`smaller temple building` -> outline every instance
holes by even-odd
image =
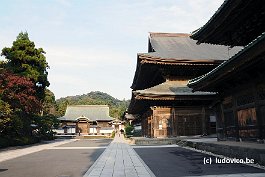
[[[109,107],[106,105],[68,105],[65,114],[63,117],[57,118],[61,121],[61,126],[64,130],[65,135],[66,134],[78,134],[76,133],[83,135],[106,135],[111,134],[114,130],[112,126],[112,124],[113,118],[109,116]]]
[[[125,129],[124,128],[125,121],[119,120],[120,119],[116,119],[111,122],[112,126],[115,130],[117,132]]]

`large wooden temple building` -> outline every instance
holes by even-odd
[[[193,33],[191,37],[201,43],[220,44],[230,46],[244,46],[242,50],[211,71],[197,78],[190,80],[188,86],[195,91],[199,91],[214,92],[218,93],[214,107],[217,119],[217,131],[219,140],[232,140],[241,141],[248,140],[262,142],[265,138],[265,32],[265,2],[261,0],[250,0],[246,1],[226,0],[218,10],[206,24],[201,28]]]
[[[137,64],[134,78],[132,86],[132,98],[128,110],[129,114],[137,115],[142,125],[142,135],[149,137],[167,137],[187,135],[200,135],[204,134],[215,133],[215,122],[216,116],[214,110],[210,108],[216,97],[216,92],[193,92],[191,88],[187,87],[188,80],[204,74],[210,71],[232,56],[239,51],[239,47],[230,48],[225,46],[206,44],[197,45],[195,40],[191,39],[189,34],[169,33],[150,33],[148,45],[148,53],[139,53],[137,56]]]

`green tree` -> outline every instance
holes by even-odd
[[[4,132],[8,125],[10,125],[11,121],[11,116],[12,110],[9,104],[0,99],[0,135]]]
[[[2,51],[1,55],[4,56],[7,60],[5,68],[11,71],[15,74],[16,74],[27,77],[28,78],[35,84],[36,88],[37,95],[40,100],[43,100],[45,96],[45,88],[49,86],[49,82],[47,78],[48,74],[47,69],[49,68],[48,64],[44,55],[45,53],[43,49],[41,48],[35,48],[35,46],[34,42],[30,41],[29,37],[27,32],[21,32],[17,37],[17,39],[13,42],[13,46],[10,48],[6,47],[2,49]]]
[[[57,114],[59,117],[64,116],[67,106],[68,104],[69,106],[69,101],[68,100],[64,100],[62,101],[57,103]]]
[[[36,137],[37,135],[40,139],[49,140],[53,139],[54,132],[52,131],[54,128],[58,128],[59,124],[59,120],[53,115],[49,114],[50,115],[45,115],[40,118],[39,116],[36,116],[34,122],[37,126],[38,127],[38,131],[36,133]]]
[[[133,133],[134,127],[132,126],[128,123],[125,125],[125,133],[128,137],[128,135],[132,135]]]
[[[48,89],[45,89],[45,96],[43,104],[43,115],[50,115],[48,114],[56,115],[56,105],[55,96],[53,92]]]

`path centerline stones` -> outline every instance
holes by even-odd
[[[116,177],[153,177],[155,176],[149,168],[138,155],[131,146],[126,143],[123,137],[115,136],[114,140],[101,155],[97,160],[89,169],[85,174],[84,177],[111,177],[109,176]]]

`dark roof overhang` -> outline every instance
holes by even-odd
[[[225,81],[232,80],[230,79],[238,80],[240,75],[244,77],[248,68],[252,68],[254,66],[258,67],[255,72],[263,71],[264,66],[265,54],[265,33],[264,33],[258,37],[250,43],[239,52],[228,60],[224,62],[220,65],[211,71],[206,74],[196,78],[189,81],[188,86],[194,89],[192,91],[208,91],[217,92],[221,90],[224,86]],[[257,64],[262,60],[263,64]]]
[[[210,105],[216,98],[216,93],[202,92],[198,92],[192,93],[191,91],[187,93],[187,89],[188,89],[192,90],[190,88],[184,89],[180,89],[178,92],[174,93],[165,93],[161,90],[160,94],[159,91],[155,91],[153,90],[155,89],[152,88],[144,90],[139,90],[132,92],[132,95],[131,102],[128,109],[128,113],[133,114],[142,114],[148,110],[151,106],[179,106],[183,107],[187,106],[206,105]],[[181,90],[185,90],[185,92],[181,92]],[[151,92],[153,91],[154,93]]]
[[[132,95],[132,96],[130,104],[127,111],[130,114],[141,114],[145,112],[149,107],[149,105],[145,100],[141,100],[135,99],[135,96],[133,92]]]
[[[233,46],[245,46],[258,36],[265,31],[265,4],[264,0],[226,0],[219,8],[216,12],[206,24],[202,27],[194,32],[191,36],[192,39],[198,40],[198,43],[207,43],[224,45]]]
[[[203,60],[202,59],[196,60],[197,59],[192,60],[184,59],[169,58],[165,58],[155,57],[148,54],[137,54],[137,67],[135,73],[134,79],[131,88],[134,90],[140,90],[152,87],[161,83],[165,82],[168,76],[173,77],[175,76],[179,78],[193,78],[210,71],[211,70],[223,62],[225,60],[211,60],[207,59]]]
[[[137,65],[133,81],[131,88],[134,90],[140,89],[144,89],[155,85],[163,82],[164,80],[164,79],[161,72],[160,73],[159,67],[158,65],[142,63],[142,59],[137,55]]]

